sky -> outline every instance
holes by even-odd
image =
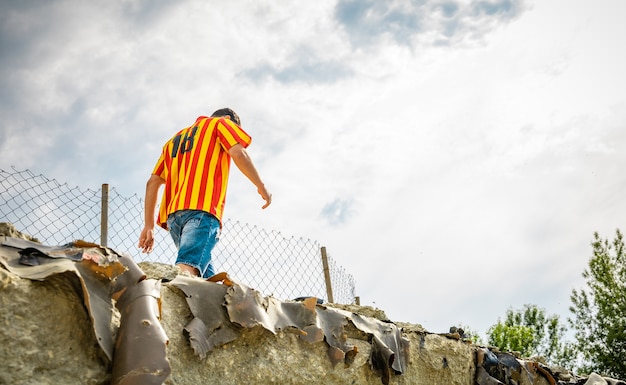
[[[509,310],[533,304],[567,321],[571,290],[584,288],[582,274],[592,253],[593,232],[612,240],[617,229],[626,230],[626,156],[623,150],[626,142],[626,2],[619,0],[320,0],[316,1],[238,0],[2,1],[0,1],[0,169],[29,170],[68,185],[96,189],[106,182],[122,195],[144,194],[145,185],[164,143],[177,131],[221,107],[233,107],[253,141],[248,150],[274,200],[265,211],[253,185],[235,170],[231,175],[225,217],[319,242],[354,279],[361,304],[382,309],[392,321],[418,323],[433,332],[446,332],[450,326],[463,325],[482,335]]]

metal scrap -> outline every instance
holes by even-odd
[[[239,328],[230,321],[222,304],[226,293],[226,286],[215,283],[207,282],[183,276],[178,276],[168,284],[178,288],[185,294],[188,305],[194,317],[184,329],[190,341],[190,345],[196,354],[203,358],[216,347],[234,341],[239,335]],[[207,283],[202,285],[198,282]]]
[[[476,366],[475,381],[477,385],[489,385],[512,384],[527,383],[531,384],[547,382],[552,385],[558,383],[548,370],[539,363],[520,360],[510,353],[495,351],[485,348],[480,348],[476,350]]]
[[[116,305],[121,312],[121,319],[115,346],[115,353],[112,372],[112,384],[116,385],[147,384],[161,385],[170,373],[171,369],[166,357],[167,336],[160,325],[160,281],[149,279],[138,283],[131,289],[125,291],[118,301]]]

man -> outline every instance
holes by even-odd
[[[184,272],[205,278],[215,275],[211,259],[211,252],[218,240],[224,206],[231,159],[242,173],[257,187],[257,191],[265,201],[263,210],[271,204],[272,196],[267,190],[245,148],[251,143],[251,138],[241,127],[240,119],[234,111],[228,108],[216,110],[210,117],[199,116],[194,124],[178,132],[164,146],[162,152],[146,185],[145,206],[145,223],[140,235],[138,247],[145,253],[152,251],[154,244],[154,231],[155,223],[169,231],[178,251],[176,265]],[[158,195],[161,185],[165,186],[158,217],[155,216]]]

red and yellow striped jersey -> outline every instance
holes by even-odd
[[[211,118],[200,116],[193,125],[182,130],[172,137],[164,146],[160,157],[152,173],[165,180],[165,186],[157,220],[157,224],[165,229],[168,215],[179,210],[189,209],[205,211],[215,216],[221,222],[225,201],[230,165],[230,157],[227,151],[236,144],[241,144],[245,149],[251,142],[251,137],[235,123],[226,118]]]

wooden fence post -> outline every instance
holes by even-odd
[[[108,211],[109,189],[109,184],[102,184],[101,207],[101,229],[100,244],[106,247],[108,238]]]
[[[323,265],[324,274],[326,286],[327,295],[328,299],[328,303],[334,303],[331,281],[329,269],[328,260],[326,249],[325,247],[321,247],[321,253]]]

